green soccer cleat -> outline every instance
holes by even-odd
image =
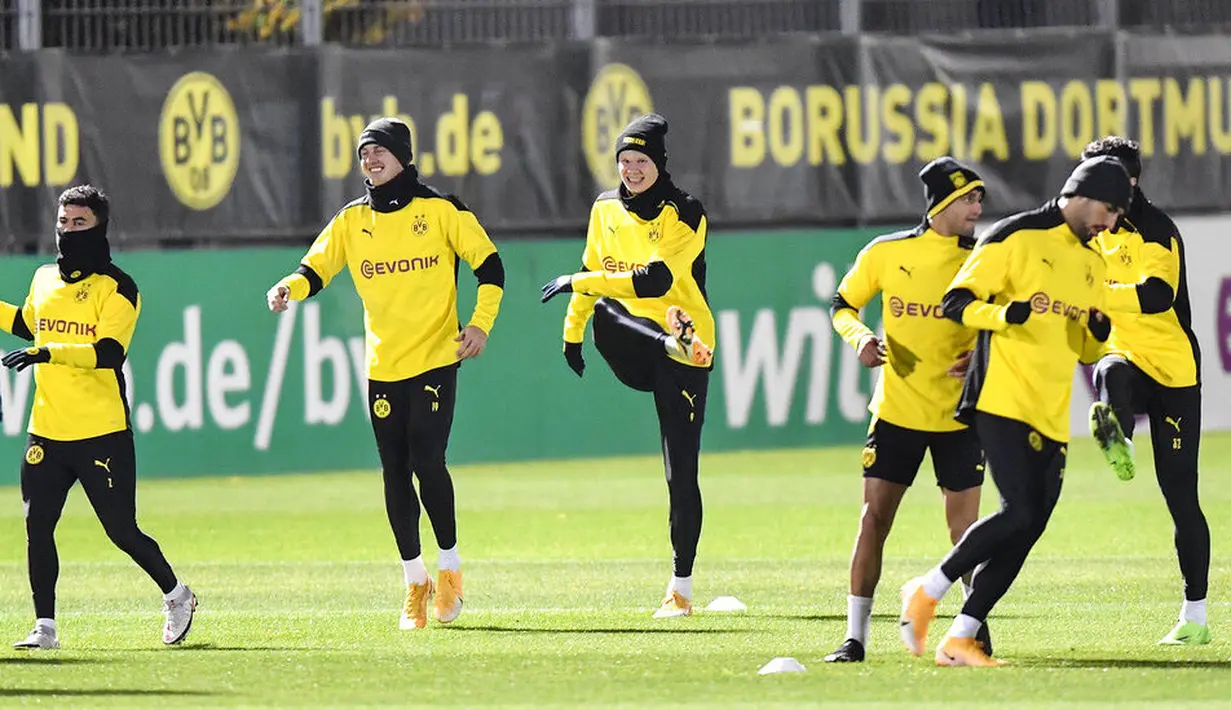
[[[1157,645],[1204,645],[1210,643],[1211,637],[1208,627],[1194,622],[1180,621],[1164,638],[1159,641]]]
[[[1131,441],[1126,438],[1112,409],[1102,402],[1095,402],[1091,405],[1089,416],[1091,433],[1110,466],[1119,478],[1124,481],[1132,480],[1135,476],[1135,466]]]

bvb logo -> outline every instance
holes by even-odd
[[[236,109],[226,88],[212,75],[202,72],[192,72],[179,79],[170,90],[163,105],[159,128],[159,152],[164,175],[175,196],[185,205],[195,210],[207,210],[217,205],[229,192],[238,169],[240,148],[240,130]]]
[[[76,303],[84,303],[89,297],[89,285],[84,285],[78,289],[74,295],[74,299]]]
[[[423,215],[417,215],[412,226],[413,233],[417,236],[423,236],[427,233],[429,226]]]
[[[28,464],[36,465],[42,462],[45,454],[43,448],[38,444],[33,444],[28,449],[26,453],[25,460]]]
[[[1040,434],[1036,431],[1031,431],[1028,435],[1028,443],[1034,451],[1041,451],[1043,442]]]
[[[865,446],[862,451],[862,466],[865,470],[870,468],[875,464],[877,456],[875,447],[871,446]]]
[[[653,111],[652,102],[647,87],[635,70],[623,64],[609,64],[602,68],[594,79],[584,102],[582,117],[582,149],[595,181],[605,189],[617,187],[619,175],[614,156],[614,141],[633,118]]]
[[[1130,267],[1132,264],[1132,257],[1127,249],[1121,249],[1119,253],[1119,258],[1122,264],[1126,267]]]
[[[377,418],[382,419],[387,418],[391,412],[391,406],[387,399],[379,398],[373,402],[373,413]]]
[[[660,225],[654,224],[649,229],[647,237],[650,243],[657,243],[661,237]]]
[[[949,177],[955,189],[959,189],[966,185],[968,181],[965,175],[961,171],[956,171],[949,174]]]

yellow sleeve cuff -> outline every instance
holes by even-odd
[[[962,312],[962,323],[968,327],[976,329],[1000,332],[1006,329],[1008,325],[1006,318],[1007,307],[977,301],[969,304]]]
[[[94,369],[97,364],[97,353],[93,344],[71,344],[49,343],[45,345],[50,355],[50,362],[54,364],[65,365],[85,369]]]
[[[599,271],[575,273],[572,279],[573,292],[585,295],[598,297],[603,296],[615,298],[637,298],[632,279],[632,272],[621,272],[614,274]]]
[[[874,336],[874,332],[859,320],[858,315],[853,309],[843,308],[836,311],[832,317],[832,324],[835,330],[849,346],[857,350],[866,337]]]
[[[486,334],[490,333],[499,312],[503,294],[503,289],[493,284],[481,284],[478,288],[476,305],[469,324],[478,327]]]
[[[5,332],[12,333],[13,325],[19,312],[20,308],[6,302],[0,301],[0,328]]]
[[[280,283],[287,286],[289,290],[289,296],[291,300],[300,301],[304,300],[308,297],[310,290],[310,286],[306,277],[301,274],[295,273],[282,279]]]
[[[563,340],[569,343],[583,343],[586,325],[593,313],[597,298],[574,292],[570,300],[564,323]]]

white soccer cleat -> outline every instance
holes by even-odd
[[[195,610],[197,606],[197,599],[195,595],[189,588],[185,587],[185,598],[178,600],[170,600],[164,601],[163,611],[165,615],[165,622],[162,636],[164,644],[171,645],[180,643],[187,635],[191,627]]]
[[[56,649],[60,647],[56,633],[54,629],[48,627],[36,625],[25,640],[14,643],[14,648],[19,649],[39,649],[43,650]]]

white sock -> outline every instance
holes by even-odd
[[[1130,454],[1130,458],[1135,458],[1135,449],[1132,438],[1126,438],[1127,447]]]
[[[963,596],[963,602],[969,599],[973,591],[973,586],[964,581],[962,582]]]
[[[939,601],[943,598],[953,584],[953,580],[948,579],[941,570],[938,565],[923,576],[923,590],[930,597]]]
[[[677,577],[673,576],[667,590],[669,593],[673,591],[686,599],[692,600],[692,582],[691,577]]]
[[[680,358],[687,358],[688,356],[684,351],[678,341],[675,337],[669,336],[663,340],[665,350],[669,356]]]
[[[1196,623],[1202,625],[1207,625],[1206,604],[1206,600],[1202,599],[1194,601],[1184,600],[1181,610],[1179,620]]]
[[[56,629],[56,623],[54,619],[48,618],[36,618],[36,628],[42,628],[47,629],[55,633]]]
[[[177,582],[176,586],[170,592],[163,594],[164,601],[178,600],[186,597],[188,590],[182,582]]]
[[[963,614],[958,614],[955,618],[947,636],[962,638],[974,638],[983,623],[971,616]]]
[[[452,548],[439,550],[438,566],[439,570],[460,571],[460,558],[456,544]]]
[[[425,584],[428,580],[428,573],[421,555],[411,560],[402,560],[404,571],[404,579],[407,586],[414,584]]]
[[[847,619],[848,623],[846,637],[857,641],[866,648],[868,643],[868,635],[873,603],[873,598],[848,595],[847,599],[848,603]]]

